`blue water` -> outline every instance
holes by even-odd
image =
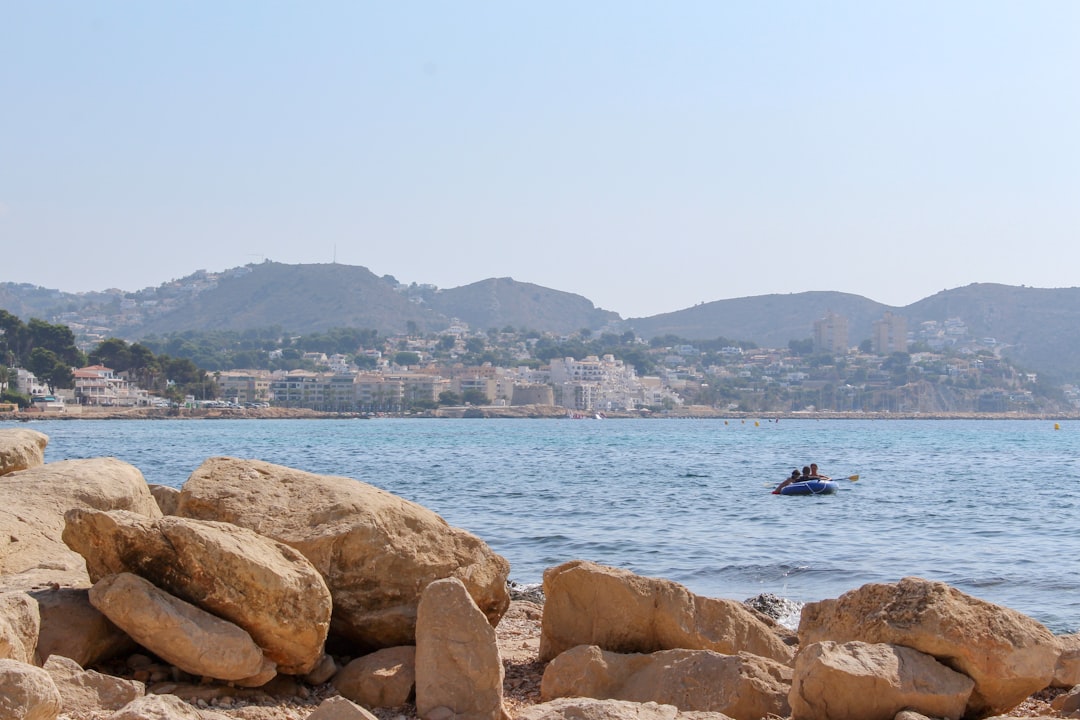
[[[538,583],[544,569],[571,559],[586,559],[677,581],[699,594],[741,600],[767,591],[802,603],[832,597],[868,582],[893,582],[910,575],[944,581],[968,593],[1028,614],[1058,633],[1080,631],[1080,535],[1073,530],[1080,505],[1080,423],[1043,421],[817,420],[748,421],[698,420],[374,420],[39,421],[28,426],[50,435],[46,461],[113,455],[138,467],[149,482],[179,487],[205,458],[217,455],[260,459],[313,472],[357,478],[421,504],[480,537],[511,562],[511,580]],[[833,477],[860,475],[829,497],[771,496],[769,486],[812,460]]]

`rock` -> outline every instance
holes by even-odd
[[[68,509],[127,510],[151,517],[160,517],[160,512],[139,469],[112,457],[56,462],[0,476],[0,590],[28,590],[52,586],[88,587],[90,583],[83,558],[66,546],[61,538],[64,527],[64,514]]]
[[[180,493],[179,489],[173,487],[156,484],[149,484],[149,489],[163,516],[174,515],[179,499]]]
[[[957,720],[963,715],[975,683],[967,676],[949,669],[930,656],[908,647],[857,642],[839,643],[824,641],[803,647],[796,658],[790,697],[792,720],[892,720],[897,713],[907,708],[932,717]]]
[[[0,476],[14,472],[33,468],[44,464],[44,451],[48,442],[48,436],[35,430],[14,428],[0,430]]]
[[[1080,633],[1071,634],[1058,636],[1060,651],[1051,683],[1051,687],[1068,688],[1080,685]]]
[[[90,603],[87,588],[50,588],[31,591],[30,595],[37,603],[41,618],[41,625],[37,645],[37,654],[40,660],[55,654],[72,659],[82,667],[89,667],[122,654],[133,652],[136,646],[129,636],[117,627]]]
[[[199,709],[172,695],[164,694],[162,695],[148,695],[134,700],[109,717],[108,720],[230,720],[225,714]]]
[[[729,655],[747,652],[790,665],[794,652],[774,627],[737,601],[696,596],[682,585],[666,580],[643,577],[629,572],[584,561],[572,561],[545,571],[543,581],[545,600],[541,632],[540,661],[548,661],[576,645],[594,645],[617,653],[646,653],[677,648],[710,650]]]
[[[721,713],[680,713],[676,707],[653,702],[639,703],[620,700],[572,697],[558,699],[525,708],[517,714],[516,720],[706,720],[725,720],[726,716]]]
[[[322,661],[331,613],[331,596],[322,578],[309,561],[295,549],[235,525],[170,516],[151,520],[131,513],[71,510],[62,539],[84,556],[91,580],[121,572],[132,572],[187,602],[243,628],[284,674],[306,674]]]
[[[377,720],[376,716],[344,697],[339,696],[329,698],[321,703],[313,713],[307,716],[307,720]]]
[[[63,711],[67,714],[82,713],[100,710],[118,710],[128,703],[145,694],[145,685],[140,682],[115,677],[90,670],[85,670],[73,660],[60,656],[52,655],[46,661],[42,668],[49,674],[61,695],[63,702]]]
[[[367,649],[414,644],[417,607],[422,590],[435,579],[458,577],[493,626],[510,605],[506,585],[510,564],[474,535],[448,525],[441,517],[426,508],[354,479],[319,475],[259,461],[217,457],[206,460],[183,485],[177,515],[236,524],[290,545],[306,556],[323,576],[334,600],[331,632]]]
[[[749,654],[725,655],[707,650],[668,650],[647,654],[621,654],[603,650],[599,647],[582,645],[560,654],[545,669],[541,686],[541,698],[547,700],[562,697],[579,696],[673,705],[681,711],[721,712],[739,720],[755,720],[767,716],[785,716],[789,714],[788,696],[792,669],[775,661]]]
[[[35,666],[10,659],[0,659],[0,720],[53,720],[58,717],[62,709],[62,699],[52,679],[46,671]]]
[[[263,653],[246,632],[234,624],[216,617],[156,587],[146,580],[130,573],[121,573],[101,579],[90,590],[90,602],[141,645],[163,659],[192,674],[225,680],[239,680],[260,674],[265,671]]]
[[[40,613],[37,604],[28,594],[20,592],[0,593],[0,658],[10,659],[29,664],[34,664],[40,628]]]
[[[1080,712],[1080,686],[1072,688],[1072,690],[1055,698],[1051,702],[1051,708],[1057,712],[1071,717],[1073,713]]]
[[[430,719],[444,708],[449,710],[455,720],[508,720],[502,701],[504,669],[499,656],[495,631],[486,617],[475,604],[464,584],[455,577],[433,582],[424,590],[419,604],[416,631],[416,706],[419,717]]]
[[[976,682],[964,716],[974,718],[1008,712],[1031,694],[1048,686],[1053,676],[1059,653],[1059,641],[1047,628],[1021,613],[971,597],[943,583],[905,577],[897,584],[869,584],[846,593],[839,598],[804,605],[798,632],[802,646],[825,640],[903,645],[933,656],[941,663],[972,678]]]
[[[330,680],[340,669],[332,656],[325,654],[317,666],[303,677],[303,680],[310,685],[320,685]]]
[[[332,680],[332,685],[343,696],[366,707],[377,708],[395,707],[405,704],[413,698],[416,679],[416,648],[412,646],[400,646],[393,648],[385,648],[353,660],[337,673]]]

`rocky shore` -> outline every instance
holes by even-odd
[[[790,608],[766,596],[743,602],[695,595],[679,584],[577,559],[547,569],[541,589],[515,587],[507,581],[510,565],[479,538],[420,506],[353,479],[318,475],[260,461],[209,457],[180,489],[148,485],[137,468],[111,457],[44,463],[47,436],[28,427],[0,431],[0,720],[225,720],[337,720],[341,718],[511,720],[846,720],[1080,716],[1080,635],[1055,635],[1022,613],[980,600],[939,582],[917,578],[867,585],[804,607],[796,630],[775,619]]]

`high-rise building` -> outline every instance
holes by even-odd
[[[883,318],[873,323],[873,330],[872,347],[875,354],[886,355],[896,352],[907,352],[907,328],[906,319],[886,311]]]
[[[824,317],[814,322],[814,343],[815,351],[829,353],[836,355],[846,353],[848,349],[848,322],[846,317],[828,311]]]

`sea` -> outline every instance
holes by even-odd
[[[966,593],[1029,615],[1056,633],[1080,632],[1080,421],[1024,420],[754,419],[430,419],[378,418],[330,420],[48,420],[0,425],[30,427],[49,435],[45,461],[112,456],[137,466],[148,482],[179,487],[207,457],[224,456],[262,460],[312,472],[355,478],[420,504],[481,538],[511,563],[510,580],[526,588],[541,582],[544,569],[578,558],[678,582],[699,595],[744,600],[766,593],[801,604],[841,595],[866,583],[895,582],[908,575],[944,582]],[[813,462],[841,483],[837,494],[794,498],[769,492],[793,470]]]

